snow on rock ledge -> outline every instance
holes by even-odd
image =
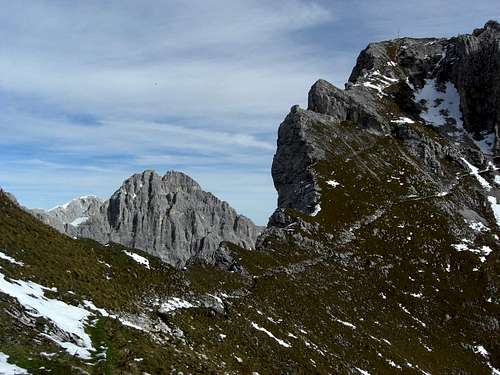
[[[148,269],[150,269],[150,264],[148,259],[135,253],[124,250],[124,253],[133,259],[133,260],[142,265]]]
[[[69,354],[78,356],[83,359],[91,359],[91,352],[95,351],[90,337],[85,331],[85,325],[87,324],[92,313],[82,308],[71,305],[59,300],[45,297],[45,291],[50,289],[30,281],[14,280],[8,281],[2,273],[0,273],[0,292],[4,293],[16,299],[28,312],[32,316],[46,318],[55,328],[51,333],[43,335],[65,349]]]

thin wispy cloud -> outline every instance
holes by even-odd
[[[16,194],[22,203],[34,207],[49,207],[78,195],[92,193],[107,196],[130,174],[153,168],[162,173],[170,169],[180,169],[196,177],[204,188],[217,194],[243,213],[263,224],[275,207],[275,194],[270,172],[278,125],[293,104],[306,105],[308,88],[320,77],[341,86],[348,76],[359,50],[372,40],[403,35],[451,35],[480,26],[489,18],[499,18],[499,7],[491,1],[406,1],[275,0],[209,1],[199,0],[91,1],[1,1],[0,32],[2,39],[0,46],[0,160],[0,185]]]

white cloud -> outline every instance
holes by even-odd
[[[0,70],[10,73],[0,76],[0,88],[5,91],[34,97],[42,102],[65,111],[89,112],[104,117],[154,118],[168,115],[218,117],[222,115],[281,113],[292,104],[290,98],[304,102],[307,89],[321,69],[314,68],[321,62],[303,54],[304,47],[293,42],[293,32],[330,21],[331,12],[315,4],[295,0],[284,2],[241,1],[147,2],[119,2],[106,6],[102,2],[60,3],[36,3],[32,8],[9,3],[0,22],[5,21],[4,46],[0,55]],[[9,22],[8,17],[16,17],[17,23]]]
[[[81,124],[61,119],[47,119],[12,112],[4,114],[4,118],[0,120],[1,144],[19,144],[35,142],[54,152],[65,153],[78,153],[85,157],[94,157],[110,155],[119,155],[140,157],[154,150],[175,150],[194,154],[210,153],[218,155],[230,154],[235,157],[246,149],[264,150],[268,153],[272,153],[275,148],[273,144],[259,139],[254,135],[242,133],[212,130],[157,122],[141,121],[122,121],[112,120],[102,121],[94,125]],[[12,124],[23,124],[14,128]]]

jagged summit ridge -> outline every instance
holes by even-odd
[[[198,190],[202,190],[201,186],[193,179],[189,176],[182,172],[176,171],[167,171],[164,176],[158,175],[154,170],[146,170],[141,173],[135,174],[124,181],[121,187],[118,191],[130,192],[133,194],[134,190],[140,191],[145,184],[150,184],[153,180],[158,182],[161,180],[167,190],[171,192],[178,191],[192,192]]]
[[[197,259],[213,262],[215,252],[222,241],[229,241],[248,249],[254,248],[256,239],[260,230],[251,220],[239,214],[226,202],[203,190],[197,182],[183,172],[169,171],[163,177],[151,170],[146,170],[125,180],[119,189],[107,200],[99,203],[96,208],[93,204],[91,212],[87,212],[85,218],[74,225],[59,212],[69,210],[75,203],[70,203],[67,207],[47,212],[36,212],[37,216],[42,217],[46,223],[72,236],[94,239],[102,243],[115,242],[131,248],[137,248],[148,252],[175,266],[182,267],[190,260]],[[66,220],[61,225],[60,217]]]
[[[441,38],[426,38],[422,39],[406,38],[370,44],[359,56],[349,79],[348,88],[358,85],[366,85],[375,79],[374,75],[378,74],[381,79],[397,79],[405,82],[415,89],[422,89],[426,84],[426,80],[434,80],[437,86],[450,82],[458,92],[464,128],[473,135],[475,139],[481,139],[490,134],[497,134],[500,121],[500,81],[499,77],[500,65],[500,24],[496,21],[489,21],[483,28],[477,29],[471,34],[460,35],[449,39]]]

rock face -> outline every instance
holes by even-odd
[[[214,262],[214,253],[222,241],[228,241],[248,249],[253,249],[260,229],[247,218],[237,213],[229,204],[202,190],[199,184],[185,174],[173,171],[161,176],[152,171],[145,171],[128,178],[117,191],[106,202],[75,200],[64,206],[54,209],[42,214],[45,222],[72,236],[94,239],[102,243],[115,242],[128,247],[141,249],[177,267],[181,267],[194,258]],[[67,224],[73,221],[82,216],[87,217],[76,225]]]

